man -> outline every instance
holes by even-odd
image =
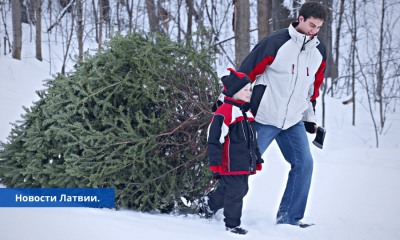
[[[317,37],[317,33],[326,19],[327,12],[322,4],[315,2],[304,3],[299,11],[299,21],[291,23],[289,28],[276,31],[259,42],[243,61],[238,71],[248,75],[255,84],[251,99],[251,110],[255,117],[259,148],[262,155],[271,143],[275,139],[284,157],[291,165],[286,188],[277,213],[277,224],[289,224],[304,227],[312,225],[299,222],[304,216],[312,177],[313,163],[306,132],[315,133],[317,129],[314,111],[319,89],[323,81],[326,62],[326,49],[324,43]]]

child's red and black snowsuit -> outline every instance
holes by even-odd
[[[213,211],[224,208],[225,223],[227,227],[233,228],[240,225],[240,221],[243,202],[243,197],[247,194],[248,188],[248,175],[255,174],[257,170],[261,170],[261,163],[264,162],[259,151],[256,137],[255,120],[253,115],[249,109],[249,104],[244,102],[225,97],[224,104],[220,106],[214,114],[208,129],[208,156],[210,163],[210,169],[217,175],[221,177],[221,186],[214,192],[210,195],[208,204]]]

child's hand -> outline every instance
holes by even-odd
[[[261,171],[262,169],[262,164],[260,163],[256,165],[256,169],[257,171]]]

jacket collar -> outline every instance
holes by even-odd
[[[295,28],[299,23],[300,22],[292,22],[289,26],[288,30],[291,38],[296,44],[298,46],[301,48],[303,45],[304,44],[305,49],[303,50],[307,51],[312,49],[318,46],[320,42],[320,41],[317,36],[318,36],[318,34],[314,35],[313,40],[312,38],[309,42],[308,40],[309,38],[310,37],[297,31]]]
[[[237,107],[241,110],[243,110],[248,111],[249,109],[250,104],[244,101],[236,100],[232,98],[228,97],[225,96],[224,99],[224,103],[227,103]]]

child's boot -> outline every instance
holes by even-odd
[[[209,197],[207,196],[203,197],[199,200],[199,212],[200,216],[201,216],[206,219],[212,219],[214,215],[214,211],[209,207],[208,203]]]
[[[247,230],[242,228],[239,226],[232,228],[226,227],[226,231],[230,231],[230,232],[238,234],[243,235],[247,234],[248,232]]]

